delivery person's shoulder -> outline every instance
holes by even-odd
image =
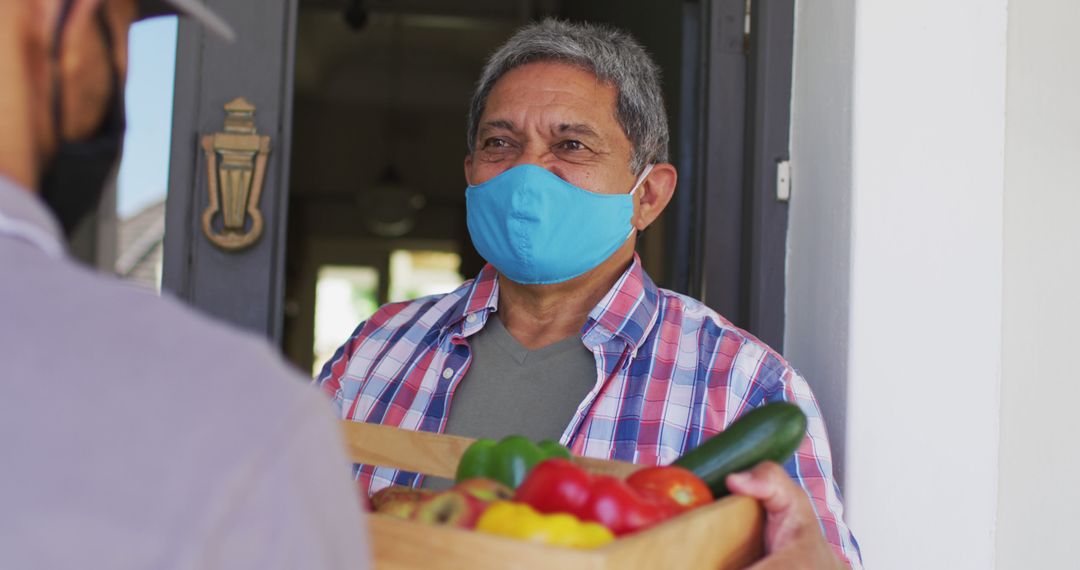
[[[8,333],[21,348],[15,358],[23,363],[23,372],[50,379],[51,389],[76,393],[92,400],[99,394],[126,393],[128,400],[142,402],[139,408],[150,407],[155,418],[184,417],[197,413],[207,421],[259,418],[268,424],[286,419],[281,416],[307,413],[296,408],[322,408],[323,402],[306,384],[306,379],[291,367],[260,337],[200,313],[167,294],[161,295],[67,260],[36,258],[23,265],[24,271],[2,286],[20,330]]]
[[[63,260],[47,258],[28,248],[11,247],[7,258],[0,243],[0,268],[8,260],[19,269],[0,278],[0,432],[8,434],[0,444],[0,452],[7,462],[0,500],[17,525],[0,523],[0,567],[27,567],[27,558],[42,567],[161,568],[198,567],[244,568],[295,567],[318,568],[364,567],[365,551],[361,518],[330,404],[260,338],[204,317],[168,296],[161,297]],[[13,547],[45,537],[73,547],[47,550]]]

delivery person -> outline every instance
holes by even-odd
[[[489,263],[478,276],[453,292],[382,307],[351,336],[324,367],[317,381],[334,400],[342,418],[410,429],[498,439],[510,434],[561,441],[579,455],[655,465],[668,463],[727,426],[746,410],[775,400],[798,403],[809,418],[808,436],[786,469],[809,497],[819,525],[798,536],[831,546],[832,552],[854,567],[862,567],[858,547],[845,522],[822,416],[807,383],[781,356],[698,301],[655,286],[635,254],[636,235],[657,219],[672,197],[678,173],[668,158],[668,125],[656,65],[633,37],[609,28],[550,20],[523,27],[491,56],[483,70],[469,108],[464,166],[468,229],[475,248]],[[792,481],[777,481],[766,471],[738,488],[761,499],[780,497],[769,528],[790,530],[802,504],[791,497]],[[365,493],[390,484],[423,484],[417,474],[366,465],[356,469],[357,484]],[[786,548],[798,544],[770,536]]]
[[[123,87],[126,67],[128,28],[134,19],[169,8],[201,19],[210,29],[228,35],[228,27],[195,0],[171,0],[155,6],[134,0],[0,0],[0,259],[0,568],[187,569],[355,569],[369,566],[365,527],[329,403],[288,369],[263,341],[207,320],[184,307],[78,265],[65,252],[63,234],[92,211],[119,155],[124,129]]]

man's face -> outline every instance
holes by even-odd
[[[536,62],[513,69],[498,80],[491,91],[479,123],[475,153],[465,159],[466,178],[470,185],[480,184],[513,167],[524,164],[539,165],[578,187],[594,192],[616,194],[629,192],[637,178],[630,168],[632,145],[616,119],[617,92],[614,86],[600,82],[592,73],[568,64],[556,62]]]

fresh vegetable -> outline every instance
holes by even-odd
[[[704,482],[687,469],[673,466],[645,467],[633,473],[626,480],[627,484],[639,494],[670,505],[681,512],[713,502],[712,492]]]
[[[525,504],[509,502],[496,502],[489,507],[480,518],[476,525],[478,531],[551,545],[580,548],[594,548],[608,543],[615,539],[611,531],[599,524],[581,521],[569,514],[542,514]]]
[[[717,498],[728,494],[725,479],[729,474],[749,469],[764,461],[773,461],[781,464],[789,458],[801,444],[806,432],[807,418],[797,405],[785,402],[775,402],[753,409],[737,419],[724,430],[674,461],[673,465],[688,469],[705,482]]]
[[[565,459],[550,459],[538,465],[517,490],[514,499],[528,504],[543,513],[568,513],[582,520],[600,523],[617,535],[628,534],[655,524],[675,514],[675,509],[667,505],[638,494],[623,481],[610,476],[594,476]]]
[[[522,436],[514,435],[497,442],[490,439],[480,439],[468,447],[458,465],[455,480],[459,482],[478,477],[487,477],[515,489],[523,481],[531,469],[543,460],[555,457],[570,458],[569,451],[558,443],[547,441],[536,444]]]
[[[595,476],[589,498],[580,513],[582,519],[600,523],[618,536],[635,532],[652,526],[676,514],[676,510],[666,504],[654,501],[635,492],[626,482],[612,476]]]
[[[527,478],[518,488],[515,495],[515,500],[526,503],[543,513],[580,513],[591,495],[592,475],[568,460],[562,459],[550,459],[536,466]]]

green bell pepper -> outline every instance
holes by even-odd
[[[479,439],[467,448],[460,461],[456,472],[455,481],[460,482],[468,479],[480,477],[491,479],[502,483],[512,488],[518,487],[535,465],[549,458],[571,458],[568,449],[554,441],[546,440],[537,444],[520,435],[511,435],[498,442],[491,439]]]

